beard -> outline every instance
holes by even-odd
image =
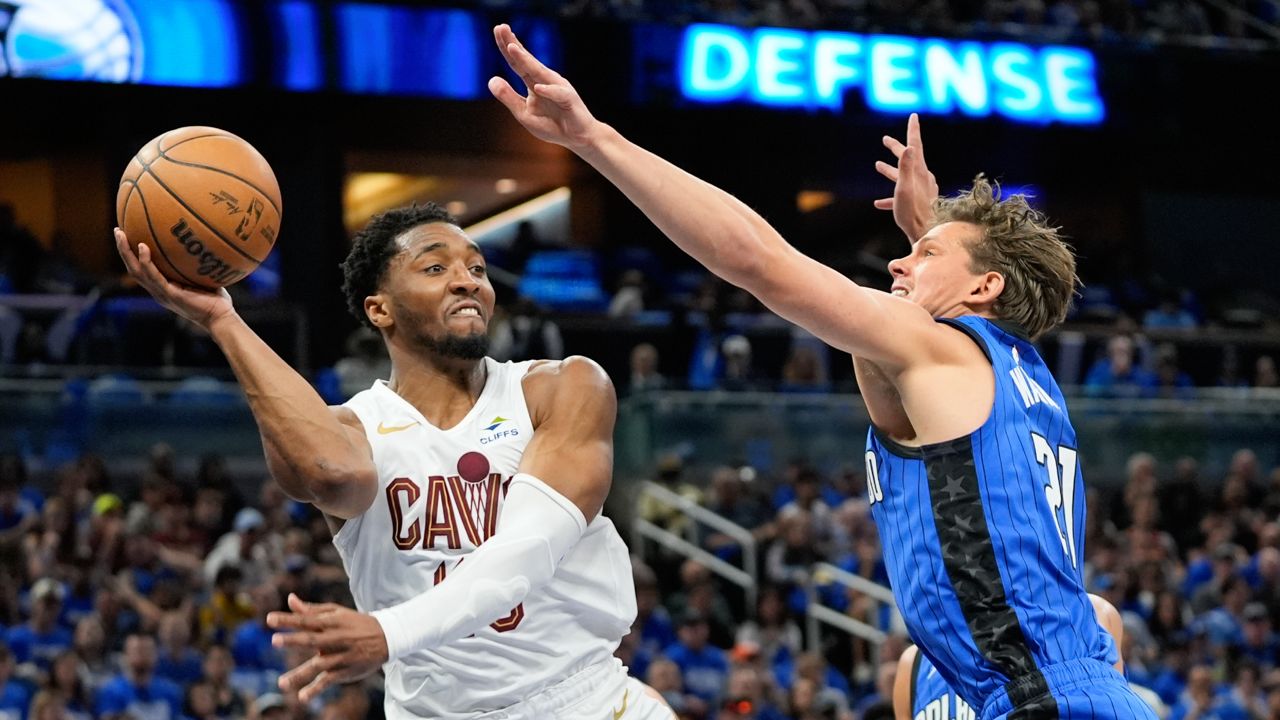
[[[467,335],[445,334],[439,338],[421,334],[418,338],[419,343],[430,352],[446,358],[470,360],[478,360],[486,356],[489,348],[489,337],[481,332]]]

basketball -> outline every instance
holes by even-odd
[[[278,184],[270,165],[256,149],[236,135],[211,127],[191,126],[168,131],[146,144],[129,163],[119,183],[116,206],[117,220],[135,251],[139,243],[147,243],[158,270],[173,282],[214,290],[242,280],[264,260],[277,239],[281,217],[281,198]]]

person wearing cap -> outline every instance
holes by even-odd
[[[284,697],[279,693],[268,693],[259,697],[253,704],[253,712],[259,720],[274,720],[278,718],[282,719],[288,716],[288,706]]]
[[[707,616],[697,610],[687,610],[680,617],[676,643],[665,649],[664,654],[680,668],[687,691],[714,706],[721,698],[730,667],[724,650],[709,644],[710,629]]]
[[[1245,607],[1243,613],[1241,653],[1255,662],[1261,667],[1267,669],[1275,667],[1280,657],[1280,639],[1273,630],[1272,620],[1266,606],[1260,602],[1250,602]]]
[[[72,646],[73,637],[70,629],[61,625],[60,618],[65,592],[61,583],[51,578],[42,578],[35,583],[29,593],[30,619],[27,623],[10,628],[5,634],[4,639],[19,664],[32,663],[43,671],[47,671],[55,657],[62,651]]]
[[[245,507],[236,514],[231,531],[223,535],[210,552],[204,563],[204,575],[207,583],[213,583],[221,567],[231,564],[239,565],[248,586],[256,586],[270,579],[274,569],[269,548],[262,542],[266,535],[266,521],[262,513],[253,507]]]

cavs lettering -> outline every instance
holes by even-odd
[[[506,495],[511,480],[498,473],[491,473],[489,460],[479,452],[468,452],[458,460],[458,475],[429,475],[424,486],[411,478],[399,477],[386,486],[385,495],[391,519],[392,542],[400,551],[423,550],[462,550],[464,536],[471,548],[478,547],[496,531],[499,503]],[[523,604],[513,609],[510,615],[493,623],[491,627],[500,632],[514,630],[524,615]],[[447,574],[447,561],[443,560],[436,567],[433,578],[435,584],[442,582]],[[463,561],[460,557],[455,566]]]

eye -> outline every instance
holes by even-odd
[[[475,265],[471,269],[475,274],[482,275],[486,274],[486,267],[482,265]]]
[[[923,254],[924,254],[925,257],[932,257],[935,253],[931,250],[925,250]]]
[[[429,274],[433,274],[441,272],[445,269],[443,265],[438,264],[435,264],[425,267],[423,271]]]

